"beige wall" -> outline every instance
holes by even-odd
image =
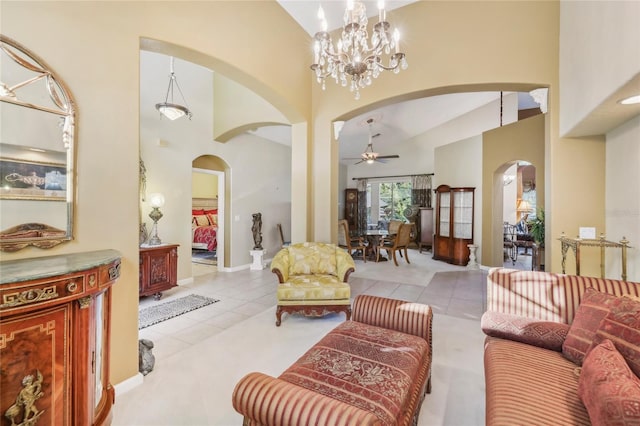
[[[505,189],[502,176],[506,170],[518,160],[530,162],[536,169],[536,187],[538,208],[544,208],[545,204],[544,182],[545,170],[545,125],[546,115],[539,115],[488,131],[483,134],[482,168],[482,177],[483,197],[481,203],[484,220],[482,224],[482,256],[479,262],[486,266],[503,266],[503,260],[503,194]],[[515,180],[511,185],[518,185]]]
[[[192,175],[192,196],[195,198],[216,198],[218,194],[218,177],[213,174],[198,172],[194,172]]]
[[[111,380],[114,384],[137,374],[138,244],[138,226],[139,54],[141,37],[173,43],[171,53],[231,76],[271,102],[293,123],[308,121],[310,101],[309,85],[310,77],[307,66],[309,38],[275,2],[41,2],[3,1],[0,5],[2,33],[18,41],[44,58],[68,85],[78,104],[77,160],[78,190],[74,241],[47,251],[28,249],[12,254],[2,254],[2,260],[112,248],[121,252],[123,257],[122,276],[114,288]],[[260,50],[236,38],[258,33],[261,43],[280,48]],[[306,145],[306,133],[299,133],[296,138],[300,145]],[[296,170],[301,180],[306,181],[306,170]],[[264,66],[286,62],[286,67]],[[298,194],[305,205],[305,193]]]

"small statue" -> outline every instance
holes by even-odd
[[[262,224],[261,213],[256,213],[252,215],[253,219],[252,232],[253,233],[254,245],[253,250],[262,250],[263,248],[261,244],[262,242],[262,237],[261,230]]]
[[[150,372],[154,369],[155,361],[155,357],[152,352],[154,346],[153,342],[147,339],[139,339],[139,372],[146,376]]]
[[[44,410],[40,410],[36,407],[35,402],[44,395],[42,388],[43,377],[40,371],[37,369],[35,381],[33,375],[28,375],[23,378],[22,383],[23,386],[18,395],[15,403],[8,408],[4,414],[7,419],[11,421],[11,426],[30,426],[35,425],[39,418],[44,412]],[[16,424],[16,418],[22,418],[22,422]]]

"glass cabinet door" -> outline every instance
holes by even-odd
[[[439,210],[440,208],[439,217],[440,220],[439,227],[440,236],[446,237],[450,236],[450,192],[440,193],[440,199]]]
[[[454,238],[471,239],[473,234],[473,192],[454,192]]]

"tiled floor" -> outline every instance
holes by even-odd
[[[150,297],[140,301],[141,308],[192,293],[213,297],[221,301],[139,331],[140,337],[153,341],[157,367],[145,379],[144,384],[117,397],[114,412],[114,425],[214,425],[241,424],[241,419],[229,403],[234,383],[249,370],[277,375],[331,328],[345,319],[343,314],[330,315],[321,319],[313,319],[284,315],[281,327],[275,327],[275,294],[277,279],[268,269],[260,271],[219,272],[203,265],[194,265],[194,282],[166,292],[159,302]],[[431,253],[409,250],[410,264],[401,259],[398,268],[391,262],[356,262],[356,270],[349,279],[353,298],[358,294],[370,294],[426,303],[432,306],[434,313],[434,392],[425,402],[419,424],[482,424],[484,420],[484,385],[482,371],[482,334],[479,328],[479,320],[486,307],[486,271],[472,270],[431,260]],[[215,405],[215,410],[203,406],[202,396],[194,386],[210,374],[209,381],[217,384],[205,391],[212,398],[205,398],[205,406]],[[466,411],[462,412],[452,406],[460,392],[467,394]],[[182,400],[176,397],[176,389],[193,395]],[[192,378],[184,377],[191,369],[196,369]],[[463,384],[471,379],[473,385]],[[219,398],[213,396],[220,391]]]

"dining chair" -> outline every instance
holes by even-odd
[[[396,251],[402,255],[402,251],[404,251],[404,257],[407,263],[410,264],[408,257],[407,249],[411,241],[411,236],[412,224],[408,223],[402,223],[399,227],[395,238],[391,241],[385,241],[384,238],[376,249],[376,261],[379,261],[380,253],[381,250],[386,250],[388,257],[392,257],[396,266],[399,266],[396,255]]]
[[[347,220],[339,220],[338,225],[338,246],[346,250],[352,257],[356,254],[361,253],[363,261],[366,263],[366,258],[367,254],[366,251],[367,247],[363,238],[361,237],[351,237],[349,230],[349,226]]]
[[[281,243],[281,247],[286,247],[290,246],[291,242],[289,241],[285,241],[283,232],[282,227],[282,225],[278,223],[277,226],[277,228],[279,235]]]

